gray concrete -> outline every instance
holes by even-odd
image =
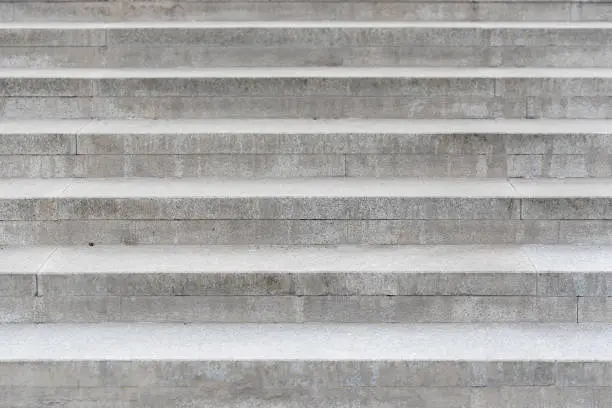
[[[575,118],[604,119],[609,117],[606,109],[612,84],[612,69],[479,68],[448,69],[442,68],[312,68],[280,68],[244,69],[138,70],[5,70],[0,71],[3,84],[1,116],[5,119],[64,118],[70,119],[103,118],[119,119],[134,118],[149,119],[262,117],[267,118],[353,118],[357,117],[435,119],[545,118]],[[558,89],[563,89],[563,96],[555,96]]]
[[[612,188],[610,179],[603,178],[584,180],[569,179],[561,180],[548,179],[535,181],[504,179],[432,179],[313,178],[223,179],[214,178],[168,179],[57,179],[0,179],[0,214],[4,221],[53,220],[386,220],[587,220],[604,221],[612,219]]]
[[[344,67],[381,65],[388,66],[405,66],[440,67],[455,66],[508,67],[611,68],[609,56],[612,51],[609,46],[602,45],[578,46],[498,46],[485,48],[473,46],[413,46],[409,48],[398,46],[367,46],[318,48],[314,46],[257,47],[233,46],[231,55],[222,47],[203,48],[188,44],[177,49],[167,45],[144,45],[132,46],[120,45],[109,48],[101,46],[23,47],[4,48],[6,54],[0,60],[0,68],[27,68],[35,66],[41,68],[136,68],[144,65],[153,68],[166,68],[247,67],[280,66],[305,67],[312,66]]]
[[[598,297],[582,297],[578,298],[578,318],[580,322],[602,322],[608,323],[612,321],[612,301],[611,297],[602,296]]]
[[[579,307],[577,297],[478,296],[292,296],[207,295],[203,296],[105,296],[84,296],[0,297],[0,303],[4,307],[0,317],[0,323],[102,323],[106,322],[193,323],[293,323],[316,322],[356,323],[512,323],[529,322],[552,323],[576,323]],[[607,321],[585,317],[582,321]]]
[[[111,388],[55,388],[7,387],[1,390],[5,404],[1,407],[24,408],[33,403],[52,405],[61,400],[63,407],[74,408],[86,407],[105,408],[129,407],[150,408],[162,408],[170,404],[177,404],[181,406],[196,406],[204,408],[244,408],[255,407],[278,408],[308,408],[314,403],[323,406],[348,407],[368,407],[383,408],[400,405],[404,403],[419,404],[428,404],[435,407],[487,408],[491,406],[506,408],[536,404],[540,406],[570,407],[603,406],[610,400],[610,387],[595,387],[518,386],[509,387],[359,387],[311,390],[308,394],[303,389],[295,390],[290,389],[253,392],[250,396],[241,391],[241,396],[228,396],[226,389],[220,392],[207,389],[204,393],[200,387],[155,387],[139,388],[133,387]]]
[[[537,0],[336,2],[314,1],[259,2],[18,0],[0,3],[0,391],[0,408],[62,407],[73,408],[193,407],[236,408],[359,407],[547,408],[608,407],[612,395],[612,144],[610,134],[612,3]]]
[[[304,302],[303,317],[305,322],[315,322],[392,323],[452,323],[465,322],[469,323],[532,322],[556,322],[575,323],[577,314],[577,299],[569,297],[525,297],[500,296],[490,297],[466,296],[457,297],[449,296],[396,296],[338,297],[310,296],[302,298]]]
[[[47,178],[84,177],[88,178],[159,177],[191,178],[196,177],[237,177],[250,178],[273,177],[331,177],[344,176],[346,172],[345,156],[339,155],[298,155],[282,154],[278,155],[266,154],[260,155],[246,154],[242,155],[207,154],[203,155],[52,155],[20,155],[2,156],[3,166],[0,170],[0,178]]]
[[[577,154],[612,153],[612,143],[609,139],[610,128],[607,121],[577,120],[534,121],[514,120],[450,120],[446,121],[426,120],[359,120],[305,120],[219,119],[215,120],[172,120],[60,121],[8,121],[0,124],[0,131],[4,138],[55,137],[62,135],[76,135],[79,154],[305,154],[483,154],[505,153],[512,154]],[[7,148],[2,154],[24,154]]]
[[[390,120],[225,120],[214,120],[106,121],[86,120],[10,121],[0,124],[0,152],[4,165],[0,170],[1,178],[100,177],[321,177],[329,176],[375,177],[612,177],[612,144],[608,135],[609,127],[606,121],[556,120],[552,121]]]
[[[381,5],[362,3],[351,4],[330,2],[320,3],[312,12],[322,13],[326,10],[371,7],[386,7],[388,15],[379,15],[364,21],[333,21],[330,14],[318,19],[327,21],[298,21],[312,17],[297,14],[282,21],[239,21],[245,17],[237,15],[230,21],[190,21],[194,16],[184,17],[182,21],[139,22],[129,16],[134,3],[126,4],[119,17],[133,22],[82,22],[90,19],[103,20],[117,4],[103,2],[77,5],[65,3],[28,3],[15,5],[17,9],[40,8],[39,12],[46,17],[45,21],[8,23],[2,25],[9,47],[0,60],[0,66],[7,68],[32,68],[74,67],[93,68],[188,67],[327,66],[388,66],[577,67],[610,67],[608,40],[610,23],[548,22],[490,22],[432,21],[419,16],[416,21],[383,21],[410,12],[409,8],[427,6],[437,8],[468,7],[478,14],[479,4],[445,3],[385,3]],[[246,9],[268,8],[309,8],[314,4],[293,4],[256,3],[242,6]],[[506,20],[512,20],[512,9],[527,4],[489,3],[488,7],[497,8]],[[80,7],[80,11],[69,11],[61,17],[67,20],[78,18],[73,14],[80,14],[81,21],[74,23],[48,21],[64,9]],[[207,20],[214,19],[215,9],[231,7],[231,3],[200,5],[214,9],[206,16]],[[569,7],[568,3],[545,4],[531,3],[531,7],[550,8]],[[178,8],[182,12],[199,4],[182,2]],[[58,37],[58,31],[70,32],[69,37]],[[91,32],[102,32],[105,36],[92,38]],[[156,8],[156,3],[147,2],[150,8]],[[207,44],[206,50],[194,45]],[[47,31],[50,38],[40,38]]]
[[[383,323],[452,322],[551,322],[606,321],[606,305],[601,302],[610,292],[612,247],[594,246],[436,246],[360,247],[150,246],[138,247],[108,246],[4,248],[0,253],[2,264],[14,264],[1,275],[3,312],[0,316],[1,322],[237,322],[372,322]]]
[[[482,1],[469,3],[461,2],[428,2],[424,1],[396,2],[316,2],[312,1],[292,2],[220,2],[132,1],[128,3],[120,2],[65,2],[55,3],[41,1],[37,2],[14,2],[14,20],[19,21],[122,21],[126,19],[133,21],[185,20],[190,19],[206,21],[213,20],[352,20],[387,20],[446,21],[450,20],[485,21],[495,20],[502,21],[514,20],[523,21],[537,20],[548,21],[588,20],[601,21],[610,20],[609,10],[604,3],[556,2],[542,2],[522,1],[496,2]],[[13,15],[9,14],[5,18],[10,19]]]
[[[205,119],[228,118],[283,118],[287,119],[350,118],[364,117],[412,119],[467,119],[526,118],[527,100],[509,100],[499,97],[486,98],[445,96],[441,97],[344,97],[340,96],[326,97],[247,97],[243,98],[166,96],[166,97],[10,97],[0,98],[0,117],[5,120],[41,119],[90,119],[94,117],[102,119]],[[588,114],[588,118],[607,118],[606,114],[594,113]],[[551,113],[545,112],[535,116],[543,118],[558,117]]]
[[[338,220],[206,220],[184,220],[180,221],[162,220],[157,221],[141,220],[67,220],[63,221],[0,221],[0,245],[61,245],[114,244],[132,245],[143,244],[212,244],[216,245],[227,244],[246,245],[256,243],[264,245],[334,245],[347,243],[346,235],[347,228],[346,221]]]
[[[51,245],[120,244],[131,245],[144,244],[247,245],[257,243],[263,245],[319,245],[364,244],[396,245],[427,244],[612,244],[612,221],[570,220],[432,220],[163,220],[71,220],[49,221],[0,221],[1,245]]]

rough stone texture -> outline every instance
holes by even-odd
[[[58,221],[0,221],[1,245],[80,245],[89,243],[100,244],[215,244],[310,245],[362,244],[404,245],[409,244],[612,244],[612,221],[601,221],[479,220],[380,220],[358,221],[346,220],[166,220],[62,220]]]
[[[237,2],[191,2],[168,0],[164,1],[96,2],[63,2],[56,4],[45,2],[15,2],[15,21],[98,21],[102,19],[108,21],[136,20],[149,21],[168,20],[172,21],[190,19],[207,21],[214,20],[284,20],[288,21],[305,20],[358,20],[371,21],[375,20],[452,21],[460,20],[473,21],[514,21],[564,21],[572,19],[609,21],[610,17],[605,3],[539,2],[526,1],[496,2],[483,1],[467,3],[461,2],[373,2],[369,1],[355,2]]]
[[[545,70],[486,72],[480,73],[473,69],[458,74],[451,71],[433,71],[431,77],[419,75],[418,70],[386,68],[379,70],[340,68],[326,76],[324,71],[303,69],[292,74],[286,69],[278,68],[268,73],[262,70],[228,71],[209,70],[188,72],[168,71],[157,74],[145,71],[135,71],[132,78],[111,72],[99,76],[94,72],[82,71],[81,75],[66,71],[59,71],[46,78],[7,73],[4,82],[0,113],[4,119],[33,119],[38,117],[84,119],[94,117],[110,119],[209,118],[349,118],[362,117],[430,119],[559,118],[608,119],[607,109],[612,86],[608,71],[593,74],[586,71],[560,73],[558,77],[548,78]],[[555,93],[563,88],[562,96]]]
[[[62,221],[0,221],[1,245],[61,245],[112,244],[132,245],[143,244],[248,244],[257,243],[263,245],[330,245],[346,243],[346,221],[263,220],[193,220],[171,221],[123,220],[107,220],[75,221],[66,220]]]
[[[47,47],[54,46],[103,46],[106,42],[106,34],[104,29],[94,29],[88,30],[70,29],[66,27],[60,27],[59,29],[31,28],[26,27],[22,28],[14,29],[3,26],[0,30],[0,43],[4,46],[43,46]]]
[[[211,177],[318,177],[322,176],[385,177],[612,177],[612,146],[605,121],[514,121],[354,120],[255,120],[103,121],[28,121],[6,122],[0,126],[1,152],[4,166],[0,169],[0,177]]]
[[[326,321],[333,322],[351,322],[418,323],[433,322],[437,323],[464,322],[475,323],[498,322],[576,322],[576,298],[548,298],[512,297],[508,296],[498,297],[490,297],[414,296],[402,296],[332,297],[310,296],[304,298],[304,320],[312,322]]]
[[[520,200],[506,199],[420,198],[406,198],[358,197],[354,198],[340,197],[323,198],[319,197],[239,197],[217,198],[212,197],[158,198],[125,198],[121,199],[103,198],[20,199],[0,200],[0,215],[4,221],[13,220],[344,220],[377,219],[458,220],[502,220],[517,219]]]
[[[36,298],[31,296],[23,296],[19,297],[0,297],[0,323],[33,323],[37,321],[36,304]]]
[[[341,155],[233,155],[212,154],[208,155],[108,155],[36,156],[32,155],[10,156],[2,156],[4,167],[0,169],[0,177],[5,178],[65,178],[85,177],[89,178],[130,177],[172,177],[176,178],[205,177],[334,177],[345,175],[345,158]]]
[[[612,400],[612,283],[612,176],[610,24],[578,21],[612,20],[609,3],[541,0],[332,2],[295,0],[267,2],[17,0],[0,4],[0,324],[0,372],[0,408],[65,407],[69,408],[198,407],[206,408],[389,407],[450,408],[602,408]]]
[[[273,322],[279,319],[288,322],[538,322],[576,322],[578,311],[582,319],[606,319],[606,308],[602,301],[609,292],[607,283],[611,275],[609,247],[589,246],[434,246],[397,247],[294,247],[214,246],[204,247],[182,246],[107,247],[7,248],[0,253],[2,264],[12,261],[14,266],[0,276],[6,310],[2,321],[71,322],[138,321],[173,322]]]
[[[523,3],[491,3],[486,6],[504,16],[505,23],[480,22],[424,23],[427,18],[417,17],[415,21],[383,21],[387,19],[402,20],[397,17],[419,3],[396,3],[370,4],[388,9],[388,14],[370,18],[368,24],[351,21],[330,21],[330,14],[320,19],[328,21],[298,22],[310,18],[301,14],[285,20],[293,23],[273,22],[239,22],[245,17],[236,15],[232,22],[212,22],[214,10],[205,17],[208,22],[183,21],[138,23],[129,17],[130,6],[114,12],[133,21],[131,26],[125,22],[102,24],[94,20],[102,19],[118,5],[110,3],[80,4],[60,3],[23,3],[15,5],[17,15],[28,9],[39,9],[41,22],[4,27],[6,42],[2,43],[6,50],[0,61],[0,66],[7,68],[80,67],[87,68],[110,67],[154,68],[199,67],[307,67],[372,66],[475,67],[570,67],[579,68],[610,67],[608,46],[610,31],[609,26],[569,26],[556,23],[512,23],[512,8],[527,5]],[[251,3],[244,8],[313,8],[313,4]],[[427,3],[420,6],[439,7],[470,7],[478,12],[479,3]],[[368,3],[351,4],[328,2],[319,4],[319,14],[326,8],[359,8]],[[532,2],[528,7],[569,7],[568,3],[539,4]],[[69,26],[56,21],[80,18],[80,26]],[[233,3],[201,4],[205,8],[231,7]],[[175,7],[184,11],[199,4],[182,2]],[[585,7],[609,7],[604,3],[584,3]],[[70,32],[62,37],[57,34],[63,30]],[[208,48],[204,49],[193,44],[206,44]],[[63,8],[74,8],[61,15]]]
[[[575,297],[528,297],[494,296],[490,297],[468,296],[455,297],[451,296],[303,296],[213,296],[50,296],[38,297],[2,297],[0,301],[4,306],[0,319],[2,323],[28,322],[47,323],[153,322],[158,323],[182,322],[187,323],[290,323],[313,322],[363,323],[517,323],[521,322],[564,323],[576,322],[577,302]]]
[[[578,297],[578,322],[605,322],[607,323],[612,321],[612,302],[610,297],[600,297]]]
[[[3,221],[75,221],[79,220],[138,221],[185,221],[189,220],[234,221],[298,220],[307,225],[311,220],[315,225],[320,220],[338,221],[349,220],[348,240],[356,244],[365,238],[377,241],[387,234],[391,244],[396,240],[433,239],[445,229],[465,233],[478,226],[477,220],[483,220],[482,226],[489,224],[490,231],[506,231],[504,240],[516,239],[516,243],[539,243],[537,239],[580,240],[585,226],[598,225],[604,240],[612,212],[610,180],[606,179],[577,182],[573,180],[542,180],[536,181],[488,179],[442,179],[425,181],[420,179],[310,179],[202,179],[181,180],[135,179],[102,179],[98,180],[62,179],[36,180],[5,180],[0,183],[0,215]],[[414,230],[408,236],[402,231],[409,226],[408,219],[415,226],[421,225],[422,231]],[[557,236],[551,230],[555,225],[561,229]],[[448,235],[441,235],[441,239],[457,239]],[[372,231],[379,231],[379,239]]]
[[[0,134],[0,155],[67,155],[76,153],[76,136],[68,134],[32,135],[6,134]]]
[[[203,407],[222,406],[306,407],[314,401],[323,405],[383,407],[409,401],[436,406],[449,403],[460,407],[525,406],[536,402],[541,406],[602,406],[610,396],[610,354],[607,347],[611,331],[604,325],[499,325],[492,327],[477,325],[371,325],[280,324],[270,325],[137,325],[123,326],[115,324],[65,325],[6,325],[2,327],[0,366],[2,405],[24,407],[32,403],[65,403],[73,407],[162,406],[165,402],[197,403]]]
[[[8,120],[18,120],[46,118],[51,119],[88,119],[94,117],[105,119],[140,119],[257,118],[329,118],[352,118],[374,116],[381,118],[448,119],[470,119],[525,118],[526,100],[509,100],[497,97],[488,98],[468,97],[382,97],[378,98],[360,97],[287,97],[283,98],[263,97],[226,98],[222,97],[170,97],[39,97],[35,98],[23,97],[12,97],[0,98],[0,118]],[[607,117],[592,113],[587,117],[599,119]],[[545,114],[538,117],[555,117]]]
[[[569,241],[569,237],[559,235],[560,221],[518,220],[502,221],[490,220],[364,220],[364,221],[348,221],[348,243],[355,244],[372,244],[395,245],[418,244],[463,244],[467,243],[482,244],[554,244]],[[571,239],[572,243],[591,243],[592,236],[584,236],[581,232],[592,225],[576,224],[564,226],[573,233]],[[607,228],[612,228],[612,224],[600,225],[602,238],[599,243],[612,242],[607,233]]]
[[[75,46],[41,47],[5,47],[0,62],[1,68],[28,68],[35,66],[42,68],[94,68],[102,66],[108,68],[138,68],[144,65],[151,68],[204,68],[212,66],[239,67],[283,66],[292,67],[305,67],[316,66],[335,67],[366,66],[377,64],[388,66],[399,66],[446,67],[450,66],[467,67],[477,66],[488,67],[506,67],[611,68],[608,56],[612,50],[604,45],[579,47],[529,46],[505,46],[485,48],[473,47],[414,46],[409,48],[397,46],[359,47],[345,48],[281,47],[268,48],[232,47],[232,54],[227,54],[227,48],[216,47],[205,49],[191,45],[182,46],[177,49],[170,46],[140,45],[136,46],[95,47]]]

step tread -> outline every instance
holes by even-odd
[[[54,179],[0,179],[0,199],[51,198],[184,198],[252,198],[263,197],[276,198],[281,197],[304,198],[324,197],[343,198],[378,197],[406,197],[423,198],[442,197],[465,198],[576,198],[589,197],[612,198],[612,178],[580,179],[507,179],[449,178],[337,178],[276,178],[256,179],[234,178],[188,178],[184,179],[168,178]]]
[[[0,122],[0,135],[21,134],[109,134],[117,135],[140,134],[188,134],[201,133],[256,134],[327,134],[331,133],[372,134],[555,134],[612,134],[612,120],[553,119],[543,120],[500,119],[496,120],[476,119],[437,120],[415,119],[322,119],[318,120],[306,119],[201,119],[153,120],[132,119],[128,120],[58,120],[12,120]]]
[[[268,360],[344,360],[473,361],[612,361],[612,326],[597,324],[517,324],[513,325],[423,324],[414,325],[398,324],[202,324],[194,325],[160,324],[60,324],[32,325],[0,325],[0,361],[78,361],[89,360],[106,361],[139,360],[143,361],[160,360],[212,360],[216,361],[237,360],[257,361]]]
[[[266,78],[426,78],[484,78],[488,79],[511,78],[612,78],[612,68],[550,68],[528,67],[523,68],[505,67],[494,68],[484,67],[223,67],[219,68],[43,68],[0,68],[0,78],[19,78],[106,79],[175,78],[247,78],[251,79]]]
[[[151,274],[164,273],[306,273],[310,272],[349,273],[491,273],[612,273],[612,246],[594,245],[481,245],[333,246],[250,246],[214,245],[210,246],[180,245],[113,246],[99,245],[94,247],[64,246],[57,247],[47,246],[9,247],[0,249],[0,274],[74,274],[135,273]]]

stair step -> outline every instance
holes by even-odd
[[[101,322],[261,322],[367,322],[376,323],[473,322],[612,322],[612,246],[490,246],[344,246],[322,247],[258,246],[97,246],[91,247],[13,247],[0,250],[0,323]]]
[[[503,179],[386,179],[356,178],[266,179],[202,179],[14,179],[0,180],[1,245],[49,244],[53,245],[94,243],[99,244],[344,244],[545,244],[612,243],[612,188],[610,179],[521,180]]]
[[[612,3],[596,1],[498,0],[357,0],[253,0],[135,0],[0,0],[0,408],[64,407],[69,408],[285,408],[312,407],[565,408],[608,407],[612,398],[612,168]]]
[[[260,69],[104,69],[0,70],[0,82],[4,84],[0,102],[4,103],[0,115],[1,119],[116,119],[137,118],[146,119],[213,118],[356,118],[451,119],[533,118],[604,119],[611,117],[612,69],[478,68],[333,68],[286,68]]]
[[[0,50],[6,50],[0,61],[0,68],[104,67],[163,68],[190,67],[332,66],[458,66],[584,67],[612,67],[608,56],[611,50],[612,24],[608,22],[509,22],[361,21],[235,21],[231,22],[197,21],[157,21],[153,22],[85,23],[0,23],[0,39],[6,39]]]
[[[315,177],[339,176],[360,177],[612,177],[612,122],[605,120],[412,120],[392,119],[354,120],[217,119],[213,120],[42,120],[7,121],[0,123],[0,178],[33,177]]]
[[[345,407],[397,406],[413,401],[416,406],[490,407],[542,406],[553,403],[557,406],[606,406],[611,392],[608,375],[612,360],[609,345],[612,340],[612,328],[600,325],[334,325],[317,324],[295,325],[143,325],[98,324],[94,325],[7,325],[0,327],[0,371],[5,389],[2,403],[8,406],[60,403],[64,406],[127,407],[164,407],[170,405],[209,407],[304,407],[313,405]]]

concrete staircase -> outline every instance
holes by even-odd
[[[0,2],[0,408],[164,408],[173,407],[213,408],[395,407],[424,408],[609,408],[612,400],[612,58],[612,3],[526,1],[215,1],[64,1]]]

